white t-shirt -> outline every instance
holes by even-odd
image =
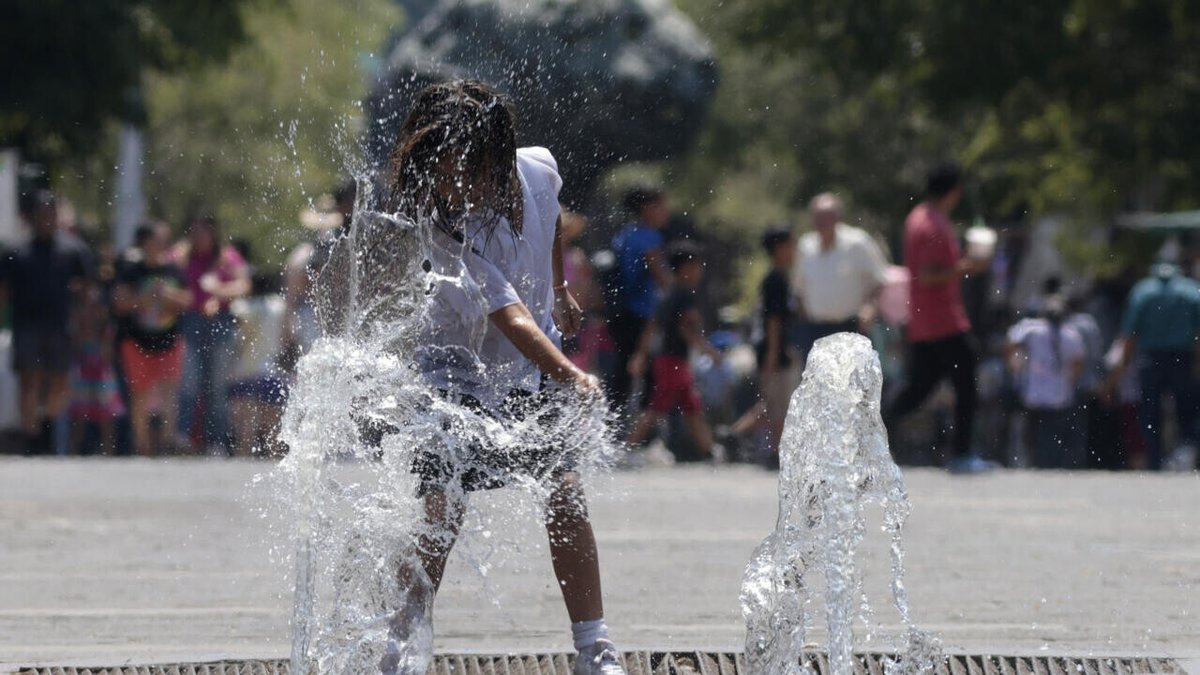
[[[1056,347],[1054,327],[1045,318],[1022,319],[1008,330],[1008,342],[1019,346],[1025,357],[1024,366],[1020,373],[1020,395],[1025,406],[1034,409],[1050,409],[1061,410],[1071,405],[1073,398],[1073,386],[1070,376],[1071,365],[1083,359],[1087,355],[1083,338],[1075,328],[1069,325],[1059,326]]]
[[[812,321],[834,323],[854,318],[876,289],[885,283],[888,265],[875,241],[862,229],[840,223],[836,225],[833,247],[827,251],[822,250],[820,236],[816,231],[803,234],[797,245],[797,254],[792,274],[793,292],[800,297],[807,318]]]
[[[506,220],[502,219],[490,234],[469,228],[461,244],[436,230],[434,236],[430,324],[421,365],[434,386],[478,397],[485,405],[494,405],[513,389],[537,391],[541,373],[486,317],[493,312],[516,303],[524,303],[543,332],[557,344],[562,340],[552,318],[554,304],[552,262],[555,228],[560,212],[558,197],[562,184],[554,158],[544,147],[518,148],[517,163],[523,195],[523,228],[519,237],[513,234]],[[460,287],[456,279],[465,266],[466,278]]]

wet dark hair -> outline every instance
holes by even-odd
[[[137,226],[134,233],[134,246],[139,248],[143,247],[148,240],[153,236],[157,227],[156,223],[145,222]]]
[[[773,255],[777,247],[789,241],[792,235],[790,229],[782,226],[777,226],[769,229],[763,236],[761,240],[762,245],[768,255]]]
[[[672,270],[676,271],[684,265],[690,262],[697,262],[702,260],[702,252],[699,246],[687,240],[672,244],[668,251],[668,261]]]
[[[446,160],[454,161],[464,180],[478,183],[482,190],[482,204],[471,215],[482,218],[485,232],[491,232],[502,217],[507,219],[514,234],[520,235],[523,217],[523,197],[516,164],[516,112],[508,97],[490,85],[477,80],[460,80],[429,86],[419,92],[401,129],[391,155],[385,204],[388,209],[415,219],[431,216],[440,229],[461,235],[464,212],[457,212],[438,191],[439,165]]]
[[[622,198],[622,206],[628,213],[634,216],[638,216],[643,208],[660,200],[665,196],[665,191],[660,188],[644,185],[633,187],[625,192]]]
[[[930,168],[926,176],[926,196],[936,199],[945,196],[961,185],[963,177],[962,167],[953,162],[941,162]]]

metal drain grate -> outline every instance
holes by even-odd
[[[1131,658],[963,655],[947,656],[935,671],[938,675],[1187,675],[1173,659],[1142,657]],[[36,667],[19,669],[15,675],[288,675],[288,662],[283,660],[265,660],[91,668],[67,667]],[[470,655],[438,655],[428,675],[571,675],[571,659],[565,654],[498,656]],[[744,675],[745,669],[741,654],[726,652],[663,652],[638,651],[624,653],[622,657],[629,675]],[[884,675],[884,665],[891,655],[878,653],[858,654],[858,675]],[[814,667],[819,675],[829,675],[828,662],[824,653],[811,652],[803,655],[802,660]]]

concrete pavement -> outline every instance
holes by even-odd
[[[291,571],[271,557],[283,541],[258,514],[261,501],[271,497],[250,481],[270,465],[255,462],[208,460],[0,459],[0,665],[140,663],[235,657],[279,657],[287,654]],[[909,470],[906,477],[914,509],[906,532],[908,583],[914,614],[923,627],[941,634],[948,648],[972,652],[1164,655],[1200,659],[1200,479],[1195,475],[1086,474],[1011,472],[956,478],[935,470]],[[774,524],[777,475],[746,467],[678,467],[617,474],[591,489],[593,518],[601,547],[608,621],[621,647],[740,649],[739,578],[752,550]],[[434,612],[438,649],[455,651],[564,650],[570,647],[567,621],[537,523],[529,523],[511,538],[531,541],[483,580],[458,553]],[[884,633],[899,628],[887,595],[886,542],[870,527],[861,563],[867,568],[867,590]],[[473,506],[486,514],[496,500],[484,497]]]

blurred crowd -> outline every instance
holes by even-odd
[[[563,347],[577,365],[600,376],[630,449],[629,462],[732,461],[777,465],[790,395],[800,383],[805,358],[819,340],[842,331],[864,334],[877,346],[885,376],[884,415],[894,456],[902,463],[944,465],[954,472],[977,472],[999,467],[1135,469],[1195,469],[1197,381],[1194,355],[1200,330],[1200,286],[1184,272],[1187,259],[1163,259],[1143,279],[1101,284],[1046,275],[1018,302],[1012,288],[1030,242],[980,225],[961,233],[952,224],[964,182],[958,167],[946,164],[930,170],[925,197],[908,215],[896,246],[901,264],[890,262],[889,243],[848,222],[840,199],[830,192],[812,197],[806,228],[782,224],[763,233],[758,261],[732,269],[721,246],[675,221],[665,189],[636,186],[621,196],[624,222],[611,238],[590,231],[587,217],[563,212],[564,278],[586,315],[583,330]],[[177,228],[161,221],[141,226],[128,250],[89,246],[60,213],[56,195],[45,188],[22,195],[21,212],[29,235],[0,257],[0,351],[11,370],[0,371],[0,421],[4,451],[24,454],[277,455],[285,451],[275,438],[296,361],[318,336],[311,284],[337,237],[351,224],[355,187],[349,182],[301,214],[307,236],[289,253],[282,274],[258,274],[248,245],[227,239],[215,217],[200,210]],[[755,274],[756,302],[728,306],[729,289]]]

